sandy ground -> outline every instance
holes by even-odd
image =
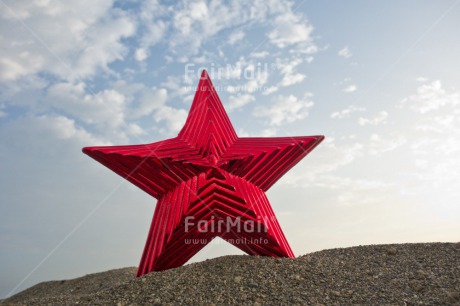
[[[251,256],[225,256],[162,272],[154,272],[139,278],[135,278],[136,267],[126,268],[88,275],[77,279],[46,282],[38,284],[3,301],[2,305],[213,305],[239,304],[260,305],[319,305],[345,305],[349,304],[380,305],[384,304],[397,305],[460,305],[460,243],[426,243],[413,244],[376,245],[326,250],[309,254],[293,259],[281,259]]]

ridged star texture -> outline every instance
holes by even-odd
[[[325,136],[310,136],[267,138],[238,138],[206,71],[203,71],[186,123],[176,138],[169,139],[151,144],[95,147],[83,147],[83,152],[140,188],[158,200],[137,274],[137,277],[153,271],[159,271],[181,266],[215,237],[220,237],[248,254],[278,257],[295,257],[281,229],[265,193],[275,182],[322,141]]]

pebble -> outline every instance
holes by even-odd
[[[153,272],[140,278],[135,278],[136,268],[127,268],[98,273],[71,280],[46,282],[36,285],[5,300],[1,301],[1,305],[181,305],[220,305],[237,304],[260,305],[348,305],[352,304],[369,305],[460,305],[460,266],[458,262],[460,255],[460,243],[419,243],[411,244],[375,245],[333,249],[316,252],[293,259],[250,256],[225,256],[161,272]]]

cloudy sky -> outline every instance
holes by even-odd
[[[83,146],[148,143],[175,136],[183,125],[202,69],[207,69],[239,136],[326,135],[326,140],[276,184],[267,194],[294,253],[298,255],[327,248],[369,244],[460,240],[460,39],[460,5],[458,0],[321,1],[301,0],[290,2],[277,0],[263,1],[168,1],[0,0],[0,298],[44,280],[69,278],[120,267],[138,265],[155,205],[155,199],[80,152]],[[236,248],[218,240],[201,251],[193,260],[240,253]]]

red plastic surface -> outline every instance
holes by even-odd
[[[154,197],[158,200],[137,275],[141,276],[152,271],[158,271],[181,266],[215,237],[220,237],[251,255],[258,255],[280,257],[295,257],[279,225],[265,193],[276,181],[323,140],[325,136],[311,136],[268,138],[241,138],[237,136],[207,73],[203,71],[186,123],[176,138],[169,139],[151,144],[84,148],[82,151]]]

